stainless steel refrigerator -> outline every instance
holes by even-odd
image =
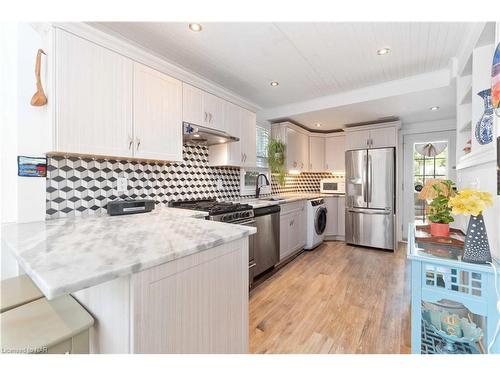
[[[382,148],[380,149],[370,149],[346,151],[346,211],[345,228],[346,242],[350,244],[359,245],[377,248],[394,250],[395,242],[395,148]]]

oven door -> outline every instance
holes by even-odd
[[[249,238],[249,289],[252,286],[255,273],[256,262],[255,261],[254,240],[255,242],[254,236],[256,235],[250,235]],[[256,220],[253,218],[232,222],[230,223],[232,224],[236,224],[249,226],[256,227]]]

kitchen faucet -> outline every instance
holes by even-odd
[[[256,182],[256,198],[259,198],[260,192],[261,187],[265,185],[262,185],[259,186],[259,179],[262,175],[263,176],[265,180],[265,184],[267,186],[271,185],[270,184],[268,179],[266,175],[261,173],[257,175]]]

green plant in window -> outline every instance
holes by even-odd
[[[268,161],[271,173],[278,175],[278,181],[281,186],[284,186],[285,182],[286,169],[285,168],[285,155],[286,145],[281,141],[277,139],[271,139],[268,144]]]

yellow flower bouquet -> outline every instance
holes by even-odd
[[[454,214],[471,215],[468,226],[464,244],[464,252],[462,260],[467,262],[484,264],[492,261],[486,229],[482,214],[485,209],[493,205],[492,195],[487,192],[483,192],[468,188],[460,191],[454,196],[449,199],[449,206]]]
[[[493,202],[491,194],[487,192],[482,192],[468,188],[467,188],[460,191],[454,196],[450,198],[448,204],[452,209],[452,213],[455,215],[459,214],[466,215],[479,216],[485,208],[493,206]]]

